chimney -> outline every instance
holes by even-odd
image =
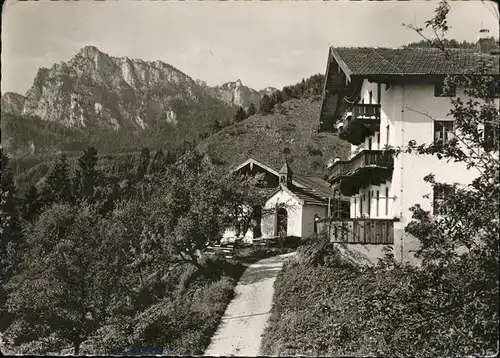
[[[478,36],[477,47],[477,51],[480,53],[484,53],[488,54],[492,52],[497,47],[496,44],[494,37],[490,36],[489,31],[488,29],[480,29]]]

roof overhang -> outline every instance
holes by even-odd
[[[333,47],[330,47],[330,49],[329,64],[332,58],[337,62],[337,63],[344,73],[349,82],[351,79],[352,71],[342,59],[338,53]]]
[[[256,165],[276,176],[279,177],[279,173],[275,170],[256,160],[252,158],[249,158],[244,162],[239,165],[234,169],[233,168],[232,173],[237,172],[249,164],[252,168],[254,164],[255,165]]]

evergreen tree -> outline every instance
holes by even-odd
[[[176,158],[175,154],[171,151],[168,151],[165,160],[165,164],[168,165],[174,164],[176,162]]]
[[[155,173],[159,171],[163,165],[165,160],[165,157],[162,150],[160,148],[155,154],[150,164],[148,169],[148,173],[151,174]]]
[[[148,166],[149,168],[150,158],[150,152],[149,148],[145,147],[143,147],[141,151],[139,165],[136,172],[136,180],[142,180],[147,172]]]
[[[236,123],[243,121],[247,116],[245,110],[240,106],[237,111],[233,118]]]
[[[275,100],[276,98],[276,103],[283,103],[284,101],[284,97],[282,91],[279,91],[279,90],[274,93]]]
[[[58,158],[54,167],[47,177],[42,189],[41,193],[43,204],[47,205],[55,202],[60,203],[66,203],[72,201],[69,165],[65,154],[61,154]]]
[[[290,86],[287,86],[283,88],[282,93],[283,101],[286,101],[292,98],[292,90]]]
[[[37,189],[35,185],[31,185],[30,187],[22,199],[21,216],[25,221],[30,222],[39,214],[42,206],[40,196]]]
[[[15,187],[12,173],[8,165],[9,158],[1,150],[1,184],[0,193],[1,197],[0,214],[0,286],[6,283],[17,271],[21,260],[22,238],[21,230],[18,213],[17,204],[15,197]]]
[[[262,97],[260,105],[260,110],[259,112],[263,114],[268,114],[272,112],[273,106],[272,100],[270,96],[266,94]]]
[[[74,195],[79,198],[89,199],[94,197],[96,189],[99,183],[99,173],[96,167],[98,161],[96,148],[92,146],[83,151],[83,155],[78,158],[78,168],[75,172],[74,185]]]
[[[213,127],[212,125],[213,131],[215,133],[221,130],[222,128],[221,122],[217,119],[216,118],[214,122],[213,123]]]
[[[255,115],[257,111],[256,108],[255,104],[252,102],[251,102],[247,111],[247,116],[249,117]]]

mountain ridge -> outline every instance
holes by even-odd
[[[52,123],[76,130],[83,130],[85,135],[93,138],[81,140],[76,149],[80,149],[85,143],[104,142],[107,138],[97,138],[101,133],[103,137],[110,136],[109,140],[116,140],[117,135],[112,132],[122,132],[129,138],[131,149],[136,151],[141,145],[160,146],[179,146],[186,142],[196,142],[214,132],[214,127],[229,125],[236,110],[203,89],[189,76],[175,67],[158,60],[152,61],[109,56],[94,46],[86,46],[77,52],[71,59],[54,64],[49,68],[42,67],[38,71],[31,86],[24,95],[9,92],[2,95],[2,131],[7,143],[16,143],[16,148],[5,146],[18,154],[39,152],[41,141],[33,148],[33,143],[27,134],[34,135],[38,132],[46,132],[47,127],[53,128]],[[56,141],[53,137],[50,141],[50,147],[54,147]],[[107,144],[101,149],[113,147]],[[119,151],[127,149],[120,145]],[[58,150],[69,150],[59,146]],[[41,121],[32,121],[37,117]],[[67,139],[63,136],[59,142]],[[71,150],[76,148],[72,145]]]

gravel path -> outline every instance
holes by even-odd
[[[296,253],[290,253],[263,259],[250,265],[243,274],[235,289],[235,296],[228,306],[217,330],[212,339],[211,343],[205,352],[205,356],[258,356],[261,338],[270,315],[273,293],[273,285],[277,275],[281,269],[284,261]]]

